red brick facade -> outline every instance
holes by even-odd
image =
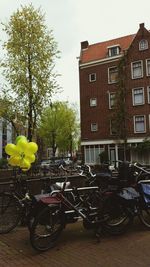
[[[117,160],[122,158],[121,146],[115,136],[111,133],[110,126],[110,118],[113,110],[110,107],[110,97],[118,90],[117,81],[113,82],[115,67],[117,68],[120,60],[125,54],[125,83],[126,97],[125,101],[128,118],[126,122],[127,124],[127,139],[128,145],[135,145],[143,141],[145,137],[150,137],[150,55],[150,33],[144,26],[144,24],[141,24],[137,34],[126,36],[105,42],[92,45],[89,45],[87,41],[81,43],[81,54],[79,62],[80,95],[81,125],[81,144],[86,164],[87,163],[98,163],[99,154],[104,150],[108,151],[108,156],[109,160]],[[138,156],[130,151],[128,160],[134,160]],[[149,161],[150,157],[146,160]]]

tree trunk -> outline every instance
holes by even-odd
[[[29,90],[28,94],[29,100],[29,106],[28,121],[28,140],[31,141],[32,141],[33,124],[33,99],[32,84],[32,80],[31,65],[30,54],[28,57],[28,65],[29,81]]]
[[[28,116],[28,140],[31,141],[32,141],[32,108],[30,108]]]
[[[56,149],[57,148],[56,145],[56,135],[54,131],[52,131],[52,147],[53,157],[55,157]]]

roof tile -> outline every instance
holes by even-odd
[[[87,49],[81,50],[81,54],[80,61],[82,63],[87,63],[93,61],[100,60],[106,58],[108,53],[108,47],[111,46],[119,45],[121,49],[121,53],[124,50],[128,49],[133,40],[135,36],[135,34],[131,34],[133,35],[130,35],[107,41],[90,45],[89,45]]]

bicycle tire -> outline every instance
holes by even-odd
[[[1,194],[0,192],[0,234],[4,234],[8,233],[12,230],[18,225],[21,218],[21,206],[18,200],[15,196],[11,194],[6,192],[2,192]]]
[[[148,206],[146,206],[142,208],[141,207],[139,217],[142,223],[150,230],[150,207]]]
[[[119,199],[115,198],[109,198],[111,199],[107,199],[104,205],[104,213],[107,219],[105,221],[103,225],[103,229],[107,232],[112,235],[118,235],[122,234],[127,231],[127,230],[132,223],[133,222],[133,218],[129,213],[124,204],[119,201]]]
[[[64,227],[64,216],[62,213],[61,209],[58,207],[45,206],[39,213],[36,217],[30,230],[30,241],[31,245],[35,250],[40,251],[46,251],[49,249],[53,248],[56,244],[61,233]]]

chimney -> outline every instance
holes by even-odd
[[[140,29],[144,29],[144,23],[141,23],[140,25],[139,23]]]
[[[89,45],[88,41],[85,41],[81,42],[81,50],[87,49]]]

